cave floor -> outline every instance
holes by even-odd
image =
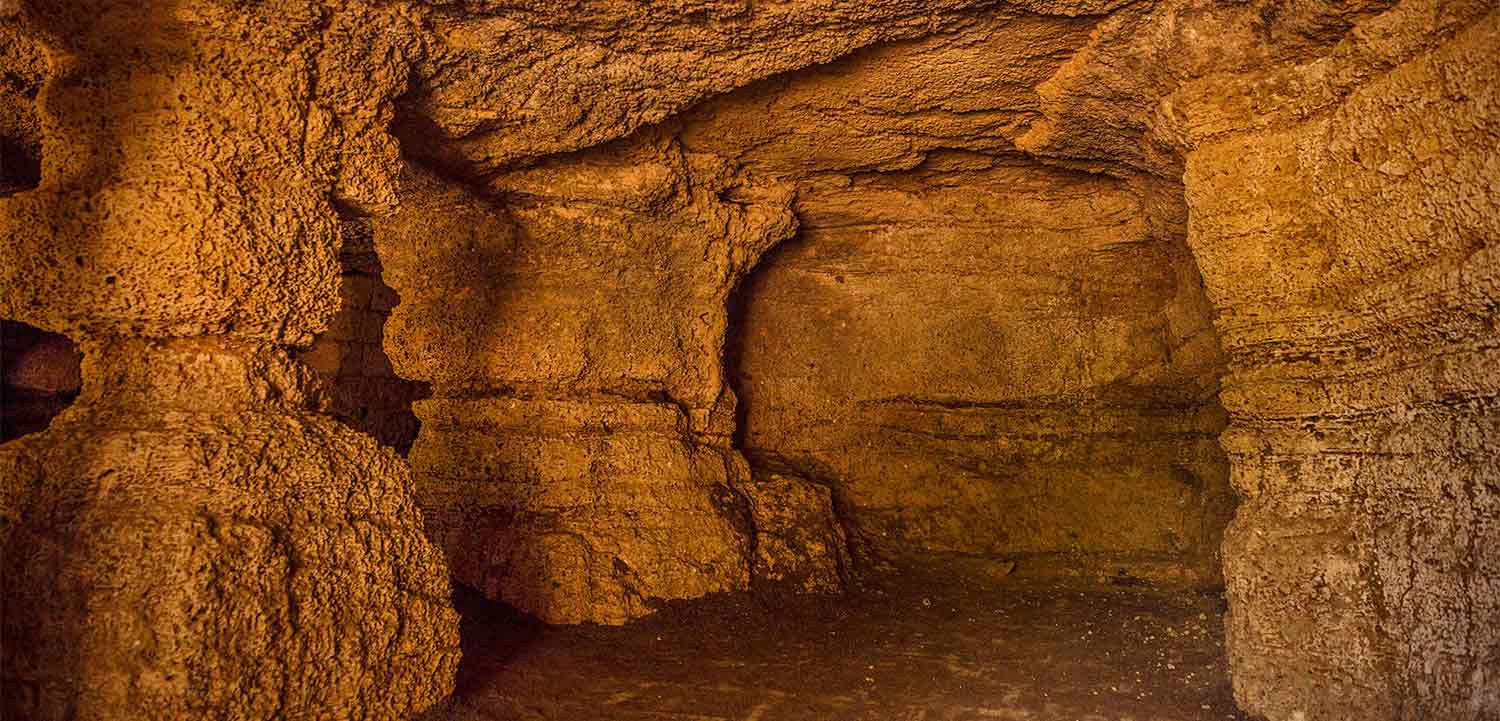
[[[1222,598],[1198,593],[1166,593],[1144,589],[1085,589],[930,578],[901,578],[844,599],[796,599],[766,603],[744,595],[673,604],[652,617],[623,627],[551,627],[474,598],[462,598],[464,653],[454,701],[430,715],[429,721],[526,720],[681,720],[790,721],[835,719],[891,721],[993,719],[1020,721],[1185,721],[1245,719],[1232,700],[1223,653]]]

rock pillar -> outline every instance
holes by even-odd
[[[249,16],[234,4],[207,2],[34,2],[13,20],[47,49],[51,73],[38,101],[43,130],[41,183],[35,189],[0,199],[0,315],[70,336],[84,354],[82,394],[47,430],[0,447],[6,716],[36,719],[399,719],[447,694],[459,653],[443,557],[425,538],[403,461],[370,439],[310,411],[311,373],[289,358],[286,348],[307,343],[338,307],[337,220],[330,199],[350,208],[377,209],[391,201],[386,173],[395,145],[383,135],[387,102],[404,81],[390,15],[352,3],[276,2]]]
[[[669,135],[649,135],[498,176],[478,191],[427,177],[412,177],[400,213],[378,220],[374,233],[389,282],[404,297],[387,326],[392,362],[402,376],[431,382],[433,397],[413,405],[423,425],[410,455],[420,499],[436,538],[446,551],[456,580],[554,623],[621,623],[650,612],[655,601],[746,589],[753,551],[749,502],[736,486],[750,478],[747,463],[733,447],[734,397],[725,384],[722,359],[729,293],[764,250],[794,232],[786,191],[736,187],[731,168],[711,156],[684,153]]]
[[[1212,78],[1184,88],[1174,100],[1198,144],[1188,157],[1186,181],[1192,216],[1190,240],[1219,313],[1219,329],[1232,364],[1222,399],[1233,420],[1222,442],[1233,463],[1232,481],[1244,499],[1224,544],[1229,658],[1237,698],[1244,710],[1274,719],[1492,719],[1500,716],[1500,350],[1496,344],[1500,298],[1500,186],[1496,186],[1500,112],[1495,97],[1500,15],[1475,3],[1409,2],[1370,22],[1321,62],[1256,75]],[[1226,113],[1223,97],[1238,99]]]

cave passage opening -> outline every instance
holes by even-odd
[[[1051,167],[1031,160],[955,154],[935,156],[907,173],[869,175],[833,192],[798,197],[798,233],[769,250],[729,297],[724,353],[726,382],[736,400],[733,447],[749,464],[736,489],[746,500],[752,535],[752,592],[655,604],[655,612],[622,627],[550,626],[470,589],[459,590],[466,652],[459,679],[458,709],[477,718],[562,718],[573,712],[621,720],[688,712],[712,718],[834,718],[858,708],[885,718],[1077,715],[1127,713],[1163,718],[1241,718],[1230,691],[1223,645],[1223,585],[1218,546],[1235,504],[1218,438],[1227,420],[1217,398],[1224,363],[1196,264],[1149,182]]]
[[[963,32],[876,45],[820,65],[780,72],[687,102],[661,121],[514,162],[499,134],[483,153],[442,140],[421,97],[407,98],[396,131],[409,164],[399,212],[373,221],[389,283],[404,295],[387,331],[398,371],[433,386],[414,408],[423,425],[409,458],[428,533],[445,550],[465,620],[458,703],[481,718],[685,715],[730,718],[839,718],[867,708],[879,718],[1010,715],[1200,718],[1236,715],[1225,667],[1220,540],[1236,503],[1219,437],[1228,420],[1217,396],[1227,365],[1188,236],[1180,162],[1142,158],[1139,118],[1115,119],[1115,106],[1088,108],[1120,136],[1072,138],[1041,89],[1096,39],[1097,20],[993,13]]]

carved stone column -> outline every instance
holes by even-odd
[[[207,1],[141,2],[34,2],[16,21],[50,53],[51,75],[38,101],[44,132],[41,186],[0,201],[0,315],[71,336],[84,354],[82,394],[47,430],[0,447],[4,521],[4,704],[6,716],[37,719],[143,719],[404,718],[448,693],[458,656],[456,625],[442,556],[425,538],[404,462],[373,440],[309,412],[311,376],[285,350],[309,341],[338,307],[337,222],[330,200],[367,210],[389,205],[394,145],[383,133],[389,100],[405,82],[395,16],[353,3],[276,2],[247,15],[234,4]]]

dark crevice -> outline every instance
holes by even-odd
[[[369,435],[403,455],[409,452],[421,424],[412,410],[412,402],[431,396],[429,384],[400,377],[394,370],[384,348],[384,328],[390,313],[399,300],[397,293],[382,281],[382,267],[375,249],[369,223],[350,209],[341,208],[343,244],[339,256],[342,269],[340,288],[342,306],[330,322],[329,329],[316,338],[311,346],[296,353],[300,360],[325,379],[322,410],[351,428]]]
[[[12,138],[0,137],[0,196],[33,189],[41,182],[41,164],[39,155],[34,147],[18,139]]]
[[[766,251],[730,294],[726,304],[727,318],[723,357],[725,380],[736,396],[735,423],[732,445],[749,459],[746,436],[748,401],[745,391],[743,360],[748,342],[746,331],[748,316],[755,297],[764,291],[766,271],[775,265],[779,259],[807,242],[806,234],[799,230],[796,234]]]
[[[16,321],[0,320],[0,407],[0,443],[44,430],[56,416],[69,406],[78,395],[81,384],[81,355],[73,342],[64,335],[50,332]]]
[[[874,553],[873,548],[849,512],[849,504],[832,471],[809,474],[805,464],[791,462],[772,451],[761,451],[750,446],[747,434],[750,400],[747,396],[743,360],[750,340],[746,333],[748,318],[755,297],[764,291],[765,276],[778,260],[808,241],[800,230],[790,238],[767,250],[730,295],[727,301],[727,321],[723,357],[725,380],[735,394],[736,402],[732,447],[746,459],[752,476],[779,473],[829,488],[833,521],[843,530],[853,567],[846,567],[842,556],[834,554],[840,577],[852,588],[858,588],[877,572],[889,571],[889,564]]]

